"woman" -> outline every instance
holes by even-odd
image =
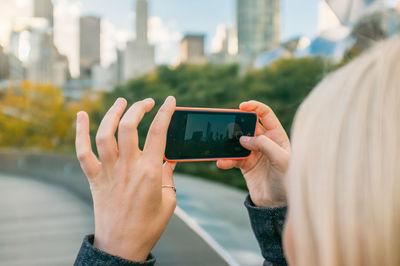
[[[277,118],[267,106],[255,101],[245,102],[240,105],[241,110],[256,111],[260,116],[261,124],[256,138],[241,137],[242,146],[255,152],[247,161],[217,161],[218,167],[225,169],[236,167],[240,168],[247,183],[250,195],[245,201],[253,228],[265,259],[264,265],[285,265],[286,261],[281,244],[281,233],[286,214],[287,201],[289,207],[283,239],[284,249],[288,265],[352,265],[400,265],[400,63],[400,37],[378,44],[375,48],[324,79],[314,90],[299,109],[294,122],[291,153],[289,140]],[[150,252],[160,237],[172,214],[176,203],[172,176],[174,165],[167,163],[162,166],[162,156],[165,146],[165,138],[169,122],[175,107],[175,100],[170,96],[159,111],[150,128],[143,152],[138,149],[137,126],[144,114],[154,106],[153,100],[145,100],[134,104],[120,120],[127,102],[119,99],[106,115],[99,128],[96,140],[101,162],[97,160],[90,149],[88,118],[85,113],[78,113],[77,134],[77,153],[83,169],[88,177],[94,201],[95,221],[95,236],[86,237],[76,261],[77,265],[103,264],[140,265],[153,265],[155,260]],[[113,136],[118,126],[118,144]]]

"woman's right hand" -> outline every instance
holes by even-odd
[[[284,129],[271,108],[257,101],[244,102],[240,105],[240,109],[244,111],[253,111],[257,113],[262,124],[258,124],[256,137],[241,137],[240,142],[243,147],[254,152],[247,160],[219,160],[216,165],[222,169],[240,168],[243,175],[246,181],[251,199],[256,206],[261,207],[273,207],[286,205],[286,192],[284,182],[284,176],[288,168],[290,156],[290,141]]]
[[[76,142],[76,151],[82,168],[88,179],[93,199],[95,226],[95,236],[93,246],[112,255],[118,256],[131,261],[145,261],[164,231],[174,211],[176,204],[176,194],[173,188],[173,171],[176,164],[170,163],[163,164],[163,155],[165,150],[168,127],[176,106],[176,100],[169,96],[156,115],[149,129],[143,150],[139,149],[138,127],[144,115],[154,108],[154,100],[148,99],[134,103],[124,114],[127,104],[125,99],[118,99],[105,115],[99,127],[96,137],[96,141],[100,162],[92,152],[89,131],[89,118],[86,112],[78,112]]]

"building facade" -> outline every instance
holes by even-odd
[[[52,71],[53,63],[52,59],[53,53],[53,48],[52,35],[45,31],[45,29],[30,29],[30,49],[31,49],[27,63],[27,79],[33,83],[40,84],[52,84]]]
[[[4,80],[9,78],[9,58],[8,54],[6,54],[2,46],[0,46],[0,80]]]
[[[52,28],[48,27],[48,23],[38,23],[47,20],[41,17],[35,17],[28,20],[23,24],[17,25],[10,35],[9,56],[10,79],[15,80],[20,80],[25,79],[36,84],[52,84],[60,87],[64,85],[70,77],[68,66],[68,59],[59,53],[58,49],[54,46]]]
[[[53,43],[52,56],[52,84],[53,84],[58,87],[63,87],[68,81],[71,77],[69,70],[69,61],[67,56],[61,54],[55,46]]]
[[[180,47],[180,63],[193,64],[204,64],[208,61],[205,55],[205,51],[204,47],[205,37],[204,35],[199,35],[187,34],[189,35],[185,35],[181,42]]]
[[[10,80],[21,81],[24,79],[25,79],[26,74],[26,70],[23,64],[15,55],[11,54],[9,54],[9,78]]]
[[[136,40],[138,41],[147,42],[148,40],[148,4],[147,0],[136,0]]]
[[[64,85],[70,77],[67,58],[59,53],[54,44],[53,31],[53,5],[51,0],[32,0],[32,13],[24,17],[17,17],[11,21],[8,42],[8,48],[4,58],[0,60],[3,66],[8,65],[7,78],[11,80],[18,80],[16,81],[27,80],[36,84],[52,84],[60,87]],[[3,73],[1,76],[6,77]]]
[[[376,11],[383,11],[385,4],[385,0],[355,0],[351,1],[341,0],[326,0],[327,4],[328,4],[339,19],[343,25],[349,26],[354,25],[357,21],[363,17]]]
[[[238,35],[238,46],[239,62],[243,65],[251,64],[251,63],[259,54],[272,49],[278,46],[280,42],[280,0],[236,0],[237,8],[236,20]]]
[[[80,53],[80,75],[81,79],[91,79],[91,70],[94,65],[100,64],[101,57],[100,56],[100,45],[101,23],[101,19],[97,17],[93,16],[86,16],[80,18],[80,39],[79,43]]]
[[[53,27],[54,23],[53,12],[53,5],[51,0],[34,0],[33,16],[36,17],[46,18],[48,20],[50,27]]]
[[[326,31],[334,29],[341,26],[341,22],[340,21],[330,6],[325,1],[321,1],[319,4],[318,9],[318,25],[317,30],[319,35],[320,34]]]
[[[235,27],[228,27],[223,24],[218,25],[216,32],[216,36],[214,37],[212,42],[213,48],[213,52],[210,56],[209,61],[213,64],[219,65],[228,64],[234,63],[237,55],[237,48],[238,44],[237,37],[237,31]]]
[[[155,69],[155,47],[148,42],[148,0],[136,0],[136,40],[128,41],[126,48],[123,60],[123,80],[127,81],[133,78],[135,78],[148,73]]]

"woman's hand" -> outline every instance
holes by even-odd
[[[94,246],[110,254],[134,261],[145,261],[162,234],[168,223],[176,206],[176,194],[171,188],[162,189],[161,185],[173,185],[173,172],[175,165],[167,163],[163,165],[163,156],[165,148],[167,131],[176,103],[174,97],[168,97],[151,124],[143,151],[139,150],[137,128],[145,113],[150,111],[154,106],[154,101],[150,99],[143,100],[132,105],[122,118],[121,117],[127,105],[126,100],[119,98],[104,117],[99,127],[96,137],[96,141],[100,162],[91,150],[89,131],[89,118],[85,112],[78,112],[76,134],[76,152],[82,168],[88,179],[93,199],[95,219],[95,235]],[[118,142],[116,141],[115,133],[118,127]]]
[[[254,152],[248,159],[236,161],[232,160],[219,160],[216,165],[222,169],[240,168],[246,181],[251,199],[256,206],[263,207],[270,207],[286,205],[286,193],[283,178],[288,167],[290,156],[290,144],[289,139],[278,119],[269,107],[257,101],[249,101],[241,104],[240,109],[244,111],[255,111],[258,115],[262,124],[257,125],[257,137],[241,137],[240,142],[243,147]]]

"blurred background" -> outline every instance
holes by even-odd
[[[117,97],[124,97],[131,103],[149,97],[155,98],[156,108],[145,117],[139,128],[140,141],[143,146],[147,130],[159,106],[168,95],[175,95],[178,106],[225,108],[237,108],[242,101],[255,99],[271,106],[289,134],[295,111],[314,86],[330,72],[348,63],[376,42],[390,37],[400,32],[400,1],[394,0],[202,0],[121,0],[115,1],[81,0],[0,0],[0,265],[71,265],[83,236],[93,231],[90,194],[85,179],[74,157],[75,118],[77,111],[86,110],[91,118],[92,138],[104,114]],[[262,260],[242,205],[246,192],[245,183],[238,170],[222,171],[217,169],[214,163],[185,163],[177,166],[178,211],[162,240],[155,251],[161,265],[195,265],[200,256],[209,258],[208,265],[260,265]],[[44,259],[44,253],[51,249],[54,257]],[[177,242],[176,235],[180,233],[182,240]]]

